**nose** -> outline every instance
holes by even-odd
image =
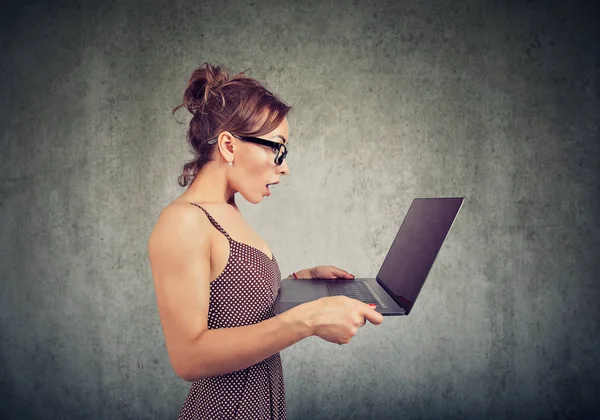
[[[278,173],[286,175],[289,175],[290,171],[290,169],[287,163],[287,159],[284,159],[284,160],[281,165],[277,166],[278,170]]]

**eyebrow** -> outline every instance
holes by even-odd
[[[283,136],[278,134],[279,135],[276,135],[272,137],[271,138],[273,139],[278,137],[282,139],[286,145],[287,141]]]

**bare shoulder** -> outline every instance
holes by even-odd
[[[161,212],[153,229],[150,236],[150,240],[156,240],[157,237],[172,236],[173,233],[177,232],[193,234],[203,230],[209,232],[210,223],[205,215],[199,208],[192,205],[190,203],[174,201],[166,206]]]
[[[204,213],[198,208],[186,202],[172,202],[161,211],[148,239],[148,249],[151,264],[164,260],[169,256],[178,260],[185,254],[192,255],[200,253],[210,254],[210,250],[214,235],[212,224]]]

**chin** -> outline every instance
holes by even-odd
[[[264,195],[250,196],[243,194],[242,195],[245,200],[253,204],[257,204],[261,202],[265,197]]]

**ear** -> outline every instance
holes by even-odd
[[[238,139],[234,137],[229,131],[224,131],[219,134],[217,142],[219,147],[220,154],[224,157],[226,161],[230,161],[233,158],[237,144]]]

